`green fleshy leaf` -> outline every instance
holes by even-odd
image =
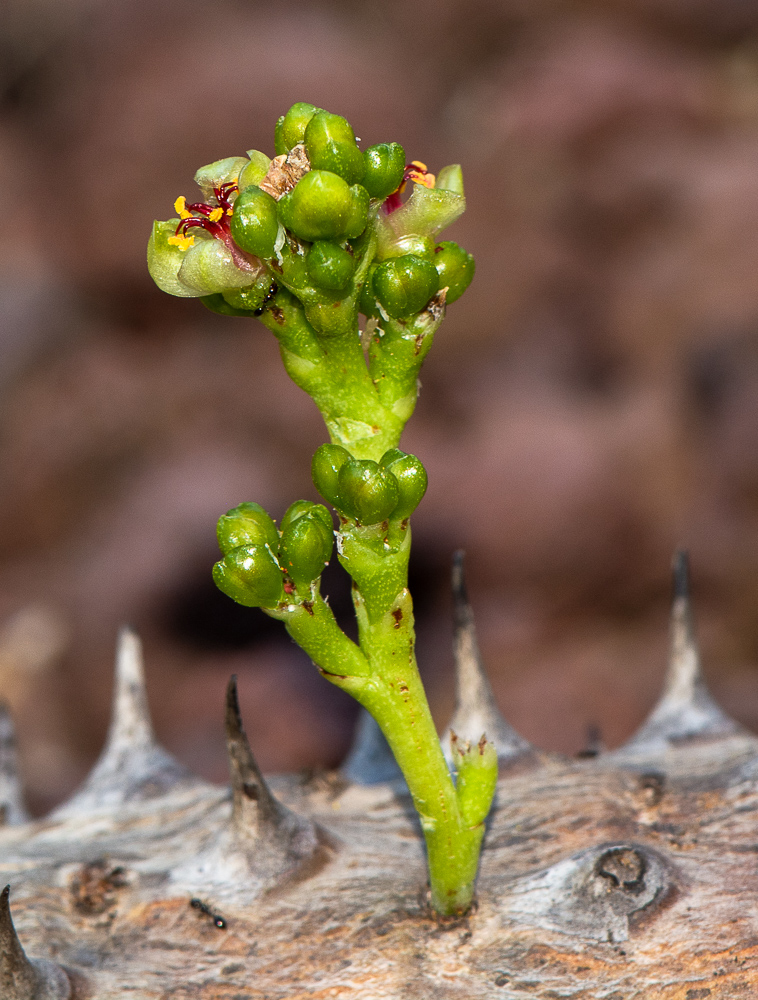
[[[194,179],[201,189],[206,200],[210,199],[213,195],[213,187],[220,187],[223,183],[236,182],[242,169],[248,165],[247,157],[236,156],[224,158],[202,167],[196,173]]]
[[[219,239],[208,239],[195,244],[184,253],[184,258],[178,273],[178,279],[195,295],[208,295],[215,292],[222,292],[228,289],[247,287],[255,282],[257,276],[250,272],[240,270],[235,264],[230,251]]]
[[[180,297],[196,297],[204,293],[186,286],[177,275],[184,262],[187,251],[183,251],[180,247],[168,243],[168,239],[174,236],[179,219],[175,218],[163,222],[155,220],[147,249],[147,261],[149,273],[159,288],[169,294]]]
[[[410,198],[397,210],[386,216],[381,214],[377,216],[378,248],[378,256],[383,257],[391,256],[391,246],[400,238],[409,235],[435,237],[444,229],[451,224],[465,211],[466,201],[464,196],[453,191],[439,188],[428,189],[422,185],[416,184]]]

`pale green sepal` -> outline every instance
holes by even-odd
[[[179,280],[178,273],[182,266],[189,251],[184,251],[178,246],[169,244],[168,239],[174,236],[179,219],[175,218],[163,222],[155,220],[147,249],[147,263],[149,272],[158,287],[169,294],[181,297],[196,297],[206,293],[194,290]]]
[[[224,183],[237,182],[240,172],[248,163],[247,158],[242,156],[224,158],[202,167],[196,173],[194,179],[202,191],[207,201],[213,196],[213,187],[219,187]]]
[[[249,159],[245,164],[239,174],[237,181],[240,191],[251,185],[259,185],[261,180],[263,179],[268,171],[271,161],[269,157],[261,151],[255,150],[248,150],[247,153]]]
[[[473,746],[466,742],[461,742],[453,732],[451,739],[454,765],[457,771],[456,793],[462,818],[468,827],[474,827],[483,822],[489,812],[497,785],[498,771],[497,753],[494,744],[483,735],[478,743]]]
[[[443,229],[452,224],[465,210],[466,201],[464,196],[453,191],[439,188],[429,189],[421,185],[414,185],[414,189],[408,201],[388,216],[377,215],[378,245],[377,256],[381,259],[391,255],[391,248],[397,240],[408,235],[436,237]]]
[[[190,294],[203,295],[225,291],[230,289],[246,287],[254,283],[257,274],[240,270],[235,264],[230,251],[220,240],[210,239],[197,243],[186,251],[178,275],[179,280],[190,290]]]
[[[437,175],[435,188],[451,191],[462,196],[465,194],[464,189],[462,167],[458,164],[452,164],[441,169]]]

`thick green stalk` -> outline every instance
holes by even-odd
[[[308,320],[303,306],[286,289],[280,289],[261,319],[279,340],[281,354],[286,370],[295,383],[312,397],[324,419],[332,442],[347,448],[356,458],[366,458],[378,461],[386,451],[397,446],[407,419],[403,412],[395,413],[391,407],[384,404],[368,370],[357,330],[357,311],[354,324],[348,332],[338,332],[327,337],[320,336]]]
[[[446,916],[464,912],[472,903],[480,846],[484,831],[483,816],[472,823],[465,821],[459,796],[445,761],[417,667],[412,602],[406,584],[410,531],[406,526],[399,545],[379,556],[382,545],[375,529],[350,528],[341,535],[341,560],[361,586],[354,586],[353,595],[359,629],[359,648],[342,634],[326,602],[314,589],[313,600],[299,605],[281,605],[273,614],[284,621],[290,634],[311,657],[326,678],[355,697],[377,720],[400,766],[419,815],[427,847],[433,909]]]

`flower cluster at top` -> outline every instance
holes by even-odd
[[[453,164],[434,176],[419,160],[408,163],[402,145],[384,142],[361,151],[350,124],[340,116],[300,102],[279,119],[276,127],[274,160],[259,151],[220,160],[200,169],[195,177],[203,199],[190,203],[183,196],[175,199],[176,218],[154,224],[148,247],[148,268],[158,287],[172,295],[201,298],[210,308],[228,315],[262,315],[280,286],[309,304],[348,304],[368,317],[403,320],[423,311],[434,300],[441,306],[458,299],[475,273],[473,257],[453,242],[437,242],[438,234],[465,210],[461,168]]]

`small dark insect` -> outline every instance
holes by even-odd
[[[190,899],[190,906],[198,910],[207,916],[210,917],[216,927],[223,930],[227,929],[227,922],[222,916],[213,912],[209,906],[197,898]]]
[[[278,291],[278,287],[275,281],[272,281],[271,285],[260,307],[253,312],[253,316],[260,316],[264,311],[266,306]]]

